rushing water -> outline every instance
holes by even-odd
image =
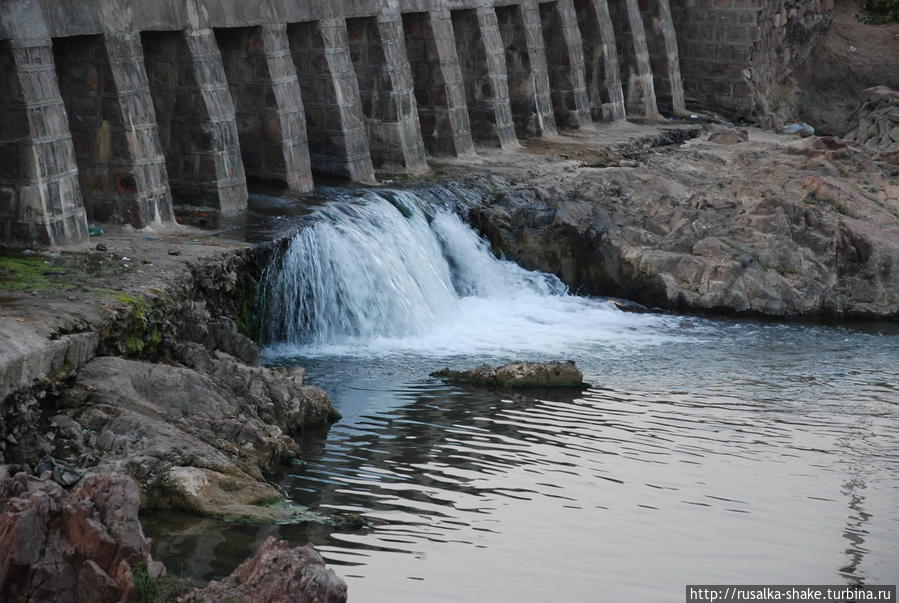
[[[351,601],[680,601],[687,583],[897,583],[899,574],[899,329],[889,323],[856,328],[730,321],[622,313],[604,301],[570,296],[558,280],[494,258],[485,243],[457,217],[445,194],[422,199],[410,193],[364,194],[364,199],[341,199],[321,207],[269,274],[267,311],[275,342],[266,352],[269,363],[306,365],[309,382],[326,388],[344,417],[335,427],[303,437],[303,455],[282,481],[292,500],[326,514],[355,513],[369,524],[360,530],[336,529],[324,523],[271,527],[149,519],[149,530],[160,539],[158,554],[177,572],[207,578],[225,574],[269,534],[316,544],[333,568],[349,582]],[[498,392],[448,386],[427,377],[434,370],[511,359],[575,359],[593,386],[585,391]]]

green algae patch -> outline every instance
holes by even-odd
[[[94,254],[66,253],[40,253],[28,254],[10,251],[0,251],[0,291],[19,292],[52,292],[77,290],[100,294],[113,294],[117,293],[102,286],[123,273],[130,272],[133,268],[126,263],[118,261],[113,257]]]
[[[58,264],[41,256],[28,256],[19,254],[1,253],[0,258],[0,290],[11,291],[39,291],[72,289],[76,286],[72,282],[72,277],[81,276],[70,271],[67,266]]]
[[[162,333],[156,324],[157,321],[151,319],[152,308],[150,300],[138,294],[119,291],[110,293],[110,297],[129,307],[130,313],[118,339],[117,344],[120,353],[129,358],[157,358],[161,353]]]

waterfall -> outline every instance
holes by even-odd
[[[263,286],[263,304],[270,343],[285,353],[301,349],[304,354],[407,351],[444,354],[488,353],[493,355],[521,351],[552,353],[552,349],[566,350],[580,339],[609,339],[610,329],[630,328],[634,319],[599,300],[571,296],[562,282],[553,275],[527,270],[493,255],[487,242],[457,215],[458,192],[437,188],[424,192],[373,190],[338,197],[315,211],[309,224],[295,235],[284,252],[266,271]]]

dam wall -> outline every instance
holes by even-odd
[[[175,209],[238,213],[247,207],[247,181],[273,183],[301,192],[312,190],[315,176],[336,177],[359,183],[375,183],[375,170],[420,174],[428,172],[428,156],[474,156],[482,148],[515,149],[522,138],[555,135],[559,130],[593,128],[594,122],[653,117],[685,109],[677,36],[670,0],[179,0],[3,0],[0,15],[0,245],[54,247],[87,241],[89,223],[125,223],[137,228],[175,220]]]

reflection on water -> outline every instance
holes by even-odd
[[[529,272],[492,256],[489,245],[456,216],[466,192],[437,187],[428,191],[325,191],[320,205],[297,207],[278,197],[254,196],[257,217],[242,228],[263,240],[300,223],[306,225],[264,279],[269,335],[275,343],[266,352],[268,362],[306,365],[310,382],[328,390],[344,419],[330,430],[305,433],[301,456],[281,481],[292,500],[325,515],[359,514],[368,522],[361,530],[338,529],[327,523],[263,527],[160,514],[145,518],[158,555],[175,574],[206,580],[227,574],[269,535],[317,545],[331,565],[348,580],[352,601],[669,601],[681,599],[687,583],[899,583],[899,329],[896,324],[870,324],[855,328],[706,320],[673,316],[624,314],[600,300],[570,296],[556,277]],[[575,359],[594,388],[584,391],[497,392],[447,387],[426,376],[441,367],[468,368],[487,361]]]
[[[296,543],[314,542],[337,572],[348,580],[352,601],[482,601],[613,600],[668,601],[681,597],[685,583],[896,583],[899,578],[899,336],[892,325],[868,327],[868,332],[839,328],[695,320],[678,326],[692,335],[651,347],[579,350],[574,356],[594,387],[586,391],[495,392],[447,387],[425,376],[445,364],[461,367],[503,358],[332,357],[283,359],[307,364],[311,381],[329,390],[345,418],[328,432],[309,433],[302,441],[302,456],[282,481],[292,500],[327,513],[362,513],[370,525],[359,531],[335,530],[323,524],[265,527],[151,517],[147,529],[158,539],[157,552],[175,573],[207,578],[225,574],[272,533]]]

